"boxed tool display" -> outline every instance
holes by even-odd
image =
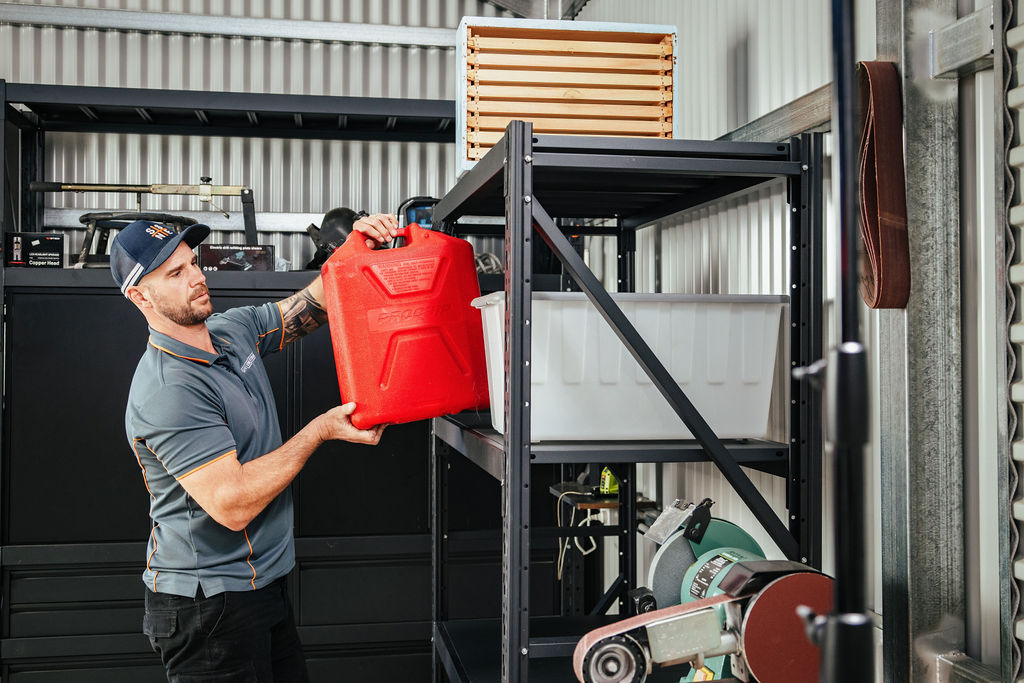
[[[199,266],[204,271],[275,271],[274,245],[216,245],[200,244],[199,249]]]
[[[6,266],[17,267],[36,267],[59,268],[63,267],[64,261],[64,234],[58,233],[7,232],[4,236],[4,262]]]
[[[530,121],[535,134],[626,136],[640,138],[678,138],[678,124],[674,115],[678,90],[675,86],[676,26],[658,25],[472,17],[463,17],[458,30],[457,159],[459,175],[468,170],[501,138],[510,120]]]
[[[565,292],[534,292],[532,297],[531,424],[532,440],[690,439],[692,435],[584,294]],[[719,438],[761,438],[766,435],[781,320],[788,296],[633,294],[611,294]],[[473,300],[483,316],[487,367],[490,387],[492,425],[498,432],[504,432],[504,291]]]

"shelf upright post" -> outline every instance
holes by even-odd
[[[6,178],[7,164],[7,111],[8,107],[7,94],[7,82],[0,78],[0,195],[3,199],[3,203],[0,207],[0,235],[4,235],[8,231],[14,229],[11,223],[14,219],[13,215],[7,215],[14,198],[9,195],[7,188],[10,186],[10,179]]]
[[[791,139],[790,158],[801,163],[801,176],[790,178],[789,197],[791,211],[790,290],[791,301],[790,332],[791,367],[807,367],[823,355],[823,327],[822,311],[823,293],[822,234],[823,199],[822,184],[822,134],[814,133]],[[800,560],[816,568],[821,568],[822,454],[821,404],[818,390],[812,382],[790,378],[790,449],[787,488],[790,530],[799,543]]]
[[[636,462],[618,464],[612,469],[619,480],[618,503],[618,526],[619,532],[618,541],[619,569],[619,585],[608,588],[617,590],[620,616],[625,617],[631,614],[628,591],[637,587],[637,558],[636,501]]]
[[[30,180],[43,180],[44,152],[44,134],[41,128],[35,127],[29,127],[20,129],[21,177],[19,181],[20,189],[20,230],[27,232],[41,232],[43,228],[45,197],[43,193],[34,192],[30,190]]]
[[[636,233],[634,228],[624,228],[621,218],[617,218],[617,227],[618,231],[617,242],[617,263],[618,269],[617,286],[617,292],[635,292]]]
[[[532,203],[534,199],[532,180],[532,124],[513,120],[507,127],[504,139],[505,269],[504,372],[507,380],[504,400],[505,422],[504,446],[502,582],[502,681],[526,683],[528,677],[529,647],[529,541],[531,410],[530,404],[531,310]]]
[[[619,498],[619,556],[620,574],[623,578],[623,584],[619,588],[619,615],[630,615],[628,591],[637,587],[637,544],[636,519],[636,463],[625,463],[615,470],[620,479]],[[617,292],[635,292],[636,228],[624,228],[621,218],[617,218]]]
[[[447,549],[448,513],[447,507],[448,495],[448,447],[432,432],[430,448],[430,471],[431,513],[430,517],[432,565],[432,621],[433,625],[432,640],[432,682],[439,683],[444,680],[438,648],[442,646],[438,625],[449,619],[445,571],[448,559]]]
[[[5,235],[8,230],[12,228],[5,217],[6,212],[10,202],[7,192],[9,180],[6,176],[7,162],[6,164],[7,122],[8,103],[7,96],[7,84],[4,79],[0,79],[0,198],[4,202],[0,209],[0,246],[6,241]],[[6,316],[6,298],[5,287],[6,269],[3,265],[3,260],[0,260],[0,311],[4,311],[0,321]],[[10,600],[4,600],[0,620],[4,625],[9,623]],[[1,587],[4,595],[9,596],[9,577]],[[0,387],[5,384],[3,365],[0,365]],[[0,355],[5,353],[4,343],[5,334],[0,339]],[[0,479],[0,490],[6,486],[6,482]],[[0,425],[0,437],[6,437]],[[0,500],[5,505],[7,501]]]

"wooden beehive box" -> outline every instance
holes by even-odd
[[[459,28],[458,121],[459,175],[473,166],[503,135],[508,122],[515,119],[531,121],[537,134],[605,135],[664,138],[673,138],[674,124],[675,26],[464,17]]]

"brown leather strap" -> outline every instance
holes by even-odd
[[[872,308],[905,308],[910,289],[909,248],[908,244],[903,149],[901,96],[899,75],[894,64],[887,62],[860,62],[857,68],[860,101],[863,113],[863,125],[858,156],[860,223],[863,250],[860,260],[860,292],[867,305]]]

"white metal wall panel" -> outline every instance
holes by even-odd
[[[401,201],[413,195],[442,196],[454,171],[454,146],[438,143],[258,139],[61,133],[48,136],[46,151],[47,176],[53,179],[72,179],[79,182],[170,183],[197,183],[202,175],[212,176],[217,183],[247,185],[253,188],[256,213],[272,212],[324,214],[330,208],[342,206],[369,212],[396,211]],[[50,206],[81,211],[136,209],[134,194],[66,193],[51,195]],[[312,243],[303,231],[308,223],[290,226],[301,233],[296,240],[290,232],[261,232],[262,243],[279,243],[278,255],[292,262],[292,268],[301,268],[312,254]],[[212,210],[193,197],[142,196],[142,209],[184,214]],[[216,203],[230,213],[241,231],[241,204],[239,198],[215,198]],[[212,241],[228,243],[239,236],[216,235]]]
[[[205,90],[449,99],[454,97],[454,49],[443,48],[393,47],[291,40],[201,36],[166,33],[146,33],[0,24],[0,76],[12,82]],[[15,3],[208,15],[212,24],[230,36],[233,17],[400,25],[455,29],[463,15],[503,16],[493,5],[475,0],[451,0],[332,2],[328,0],[297,2],[212,2],[204,0],[185,2],[136,1]]]
[[[589,0],[576,20],[675,24],[678,30],[677,81],[685,97],[681,98],[678,112],[680,137],[696,139],[715,138],[830,81],[829,3],[813,0],[720,0],[713,2],[686,0],[646,0],[642,2],[623,2],[615,0]]]
[[[723,294],[789,294],[789,214],[784,181],[775,181],[751,192],[665,219],[640,232],[637,251],[647,255],[638,267],[638,282],[644,291],[652,291],[654,276],[653,244],[656,232],[661,232],[661,292]],[[742,525],[775,557],[780,557],[778,551],[745,505],[734,493],[712,463],[664,466],[664,499],[698,500],[707,496],[716,500],[715,514]],[[788,433],[788,382],[785,363],[780,362],[776,378],[777,390],[767,437],[785,441]],[[786,492],[784,479],[748,469],[748,475],[782,519],[786,519]],[[654,490],[653,471],[645,471],[647,490]],[[825,564],[831,564],[831,546],[826,535]],[[822,527],[828,530],[831,516],[826,508]]]

